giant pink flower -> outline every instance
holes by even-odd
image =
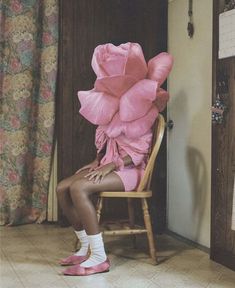
[[[93,89],[89,91],[79,91],[78,95],[81,105],[80,113],[87,119],[94,124],[101,125],[108,124],[114,115],[119,110],[119,105],[117,105],[117,98],[119,98],[138,81],[145,78],[147,74],[147,66],[142,49],[139,44],[128,42],[117,47],[110,43],[104,45],[100,45],[95,48],[92,60],[92,67],[97,76]],[[100,91],[104,97],[101,97]],[[110,106],[114,107],[110,110]],[[102,111],[108,111],[105,113]]]
[[[132,137],[135,131],[137,138],[142,133],[150,128],[157,116],[159,111],[163,110],[169,97],[168,93],[160,87],[165,80],[172,67],[173,61],[172,56],[165,52],[161,53],[150,60],[147,65],[141,48],[139,44],[130,42],[117,46],[110,43],[96,47],[92,58],[92,67],[97,76],[97,78],[94,84],[94,88],[89,91],[79,91],[78,95],[81,105],[80,113],[88,120],[94,124],[105,126],[110,137],[115,137],[122,133],[127,134]],[[144,129],[136,129],[137,125]]]

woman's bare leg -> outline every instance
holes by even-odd
[[[96,267],[94,271],[102,272],[108,270],[110,265],[105,252],[103,240],[102,235],[99,230],[98,220],[97,218],[96,211],[89,197],[91,194],[103,191],[124,191],[124,187],[122,182],[119,176],[113,172],[104,177],[104,179],[99,183],[94,183],[86,178],[81,178],[77,179],[71,184],[69,189],[72,201],[77,213],[79,219],[80,219],[87,234],[87,238],[89,245],[91,253],[88,259],[77,266],[77,265],[74,266],[65,270],[63,274],[74,275],[81,275],[79,271],[83,268]]]
[[[94,183],[83,176],[87,174],[87,171],[79,175],[75,175],[61,182],[58,186],[57,192],[60,198],[61,205],[68,219],[75,229],[80,230],[84,229],[88,235],[85,240],[90,244],[91,253],[90,257],[85,261],[81,263],[81,266],[86,267],[92,267],[102,263],[102,265],[108,266],[110,265],[105,262],[107,258],[104,248],[104,244],[102,238],[102,234],[100,232],[97,218],[96,211],[90,199],[91,194],[103,191],[124,191],[124,186],[119,176],[113,172],[105,176],[103,180],[99,183]],[[77,275],[76,265],[64,271],[64,274]],[[67,258],[64,260],[67,262]]]
[[[72,182],[69,188],[70,190],[70,194],[73,204],[76,209],[76,213],[88,235],[93,235],[99,233],[99,226],[95,209],[92,202],[90,201],[89,197],[91,194],[103,191],[124,191],[124,186],[119,176],[113,172],[104,177],[104,179],[99,183],[94,183],[83,177],[79,177]]]
[[[69,189],[72,183],[77,180],[83,178],[88,172],[88,170],[84,170],[79,173],[80,174],[75,174],[61,181],[57,186],[56,193],[57,191],[57,197],[60,205],[64,214],[74,229],[74,230],[78,231],[83,229],[83,227],[72,201],[70,194],[70,190]]]

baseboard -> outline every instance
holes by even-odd
[[[207,247],[191,240],[184,237],[174,232],[167,229],[165,230],[165,234],[172,236],[172,237],[177,239],[185,243],[201,250],[207,253],[208,254],[210,254],[210,248]]]

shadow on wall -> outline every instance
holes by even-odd
[[[170,159],[171,167],[167,168],[171,170],[170,176],[173,182],[168,189],[179,193],[179,197],[183,197],[185,192],[186,203],[191,203],[191,207],[186,208],[187,213],[191,213],[192,217],[188,214],[189,219],[193,226],[188,228],[188,236],[192,237],[195,242],[199,242],[201,235],[201,230],[205,215],[207,202],[208,176],[208,172],[206,166],[205,158],[200,149],[194,141],[195,137],[202,137],[203,131],[198,131],[199,119],[201,122],[200,114],[200,110],[190,117],[189,112],[190,110],[188,106],[189,96],[182,90],[181,90],[175,94],[170,103],[169,116],[174,122],[175,126],[172,131],[169,131],[168,136],[168,143],[171,143],[170,148],[174,150],[170,154],[169,158],[174,158],[174,160]],[[194,146],[190,145],[193,140]],[[182,179],[182,177],[186,177],[186,179]],[[182,165],[180,169],[179,165]],[[184,204],[182,203],[182,209]]]
[[[196,147],[187,146],[187,161],[189,169],[190,180],[191,184],[192,200],[192,216],[195,221],[195,227],[194,231],[195,235],[195,242],[199,241],[200,237],[200,230],[204,217],[205,210],[206,204],[206,198],[207,194],[206,191],[208,184],[206,165],[204,158],[200,151]]]

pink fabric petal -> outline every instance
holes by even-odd
[[[157,93],[156,100],[154,102],[159,112],[162,112],[165,108],[169,99],[169,93],[165,90],[161,88],[157,91]]]
[[[137,43],[131,43],[130,42],[116,46],[110,43],[104,45],[100,45],[95,48],[92,59],[92,67],[98,78],[109,76],[122,75],[130,75],[134,77],[137,81],[142,79],[146,77],[147,73],[147,65],[143,53],[141,46]]]
[[[121,121],[132,121],[142,117],[147,113],[152,105],[152,102],[155,100],[158,87],[158,82],[147,79],[143,79],[134,85],[121,97],[120,102],[120,111],[119,109],[120,117]]]
[[[124,126],[123,128],[124,123],[122,122],[121,122],[120,118],[119,113],[116,113],[113,118],[111,122],[107,126],[105,132],[110,138],[115,138],[119,136],[123,131]]]
[[[143,53],[141,46],[137,43],[130,43],[129,51],[125,69],[125,75],[132,75],[137,81],[142,79],[146,78],[147,72],[147,66]]]
[[[162,52],[153,58],[149,60],[148,65],[148,73],[147,78],[153,80],[154,80],[159,82],[159,87],[165,81],[172,68],[173,64],[173,57],[169,54],[165,52]]]
[[[101,77],[117,75],[123,75],[128,55],[129,47],[130,47],[130,43],[123,44],[119,46],[116,46],[110,43],[107,44],[101,45],[100,45],[95,48],[94,53],[92,59],[92,67],[97,76],[97,77]]]
[[[151,130],[148,130],[145,134],[135,138],[131,139],[122,134],[121,136],[117,138],[117,142],[119,146],[120,147],[130,156],[135,166],[141,165],[147,156],[151,145],[152,138],[152,134]]]
[[[101,166],[106,164],[109,163],[113,162],[118,165],[118,168],[121,169],[124,167],[124,164],[122,159],[119,153],[119,151],[116,140],[112,138],[107,142],[106,152],[107,151],[108,151],[102,159],[100,163]]]
[[[148,113],[144,116],[134,121],[129,122],[125,122],[123,129],[125,136],[130,139],[135,139],[142,136],[143,135],[149,131],[153,125],[158,115],[158,110],[155,105],[152,104],[152,106]]]
[[[105,132],[109,138],[113,138],[114,139],[123,134],[128,138],[133,139],[140,137],[145,134],[148,130],[150,130],[156,119],[158,115],[158,110],[154,104],[152,104],[150,109],[145,116],[142,117],[134,121],[125,122],[120,120],[120,116],[119,113],[116,113],[109,125],[108,124],[105,128]]]
[[[98,126],[96,130],[95,139],[95,145],[97,149],[98,154],[104,147],[107,142],[108,139],[107,136],[104,131],[106,126]]]
[[[123,93],[124,93],[137,82],[136,81],[132,76],[126,75],[120,75],[118,76],[114,76],[99,78],[95,81],[95,90],[98,91],[113,95],[113,96],[120,97],[121,97]]]
[[[79,111],[81,115],[83,115],[87,120],[96,125],[104,125],[110,122],[112,118],[118,109],[119,107],[119,100],[116,98],[109,95],[105,93],[99,92],[92,90],[88,91],[79,91],[78,93],[78,97],[80,101],[81,105],[81,107]]]

